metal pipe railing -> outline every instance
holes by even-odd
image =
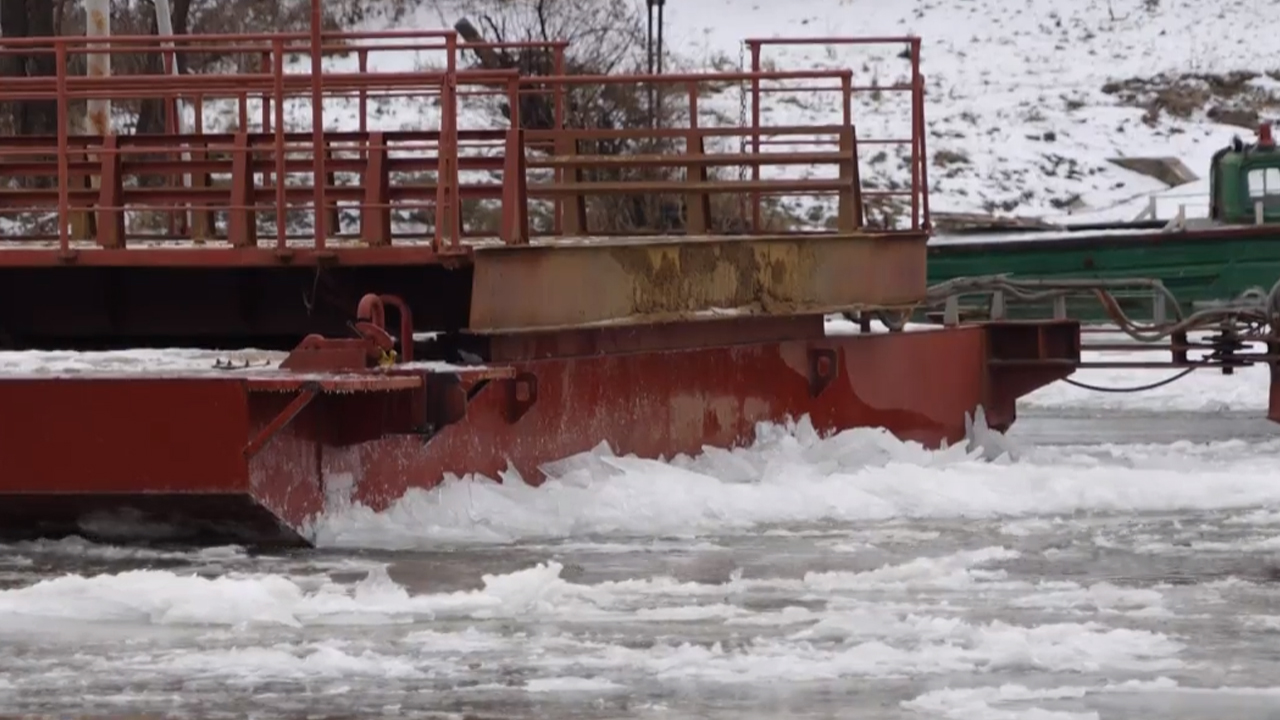
[[[554,185],[565,186],[574,167],[748,167],[751,181],[703,183],[674,180],[643,185],[673,195],[708,192],[743,192],[751,198],[751,229],[761,232],[763,199],[790,192],[814,196],[826,192],[798,182],[764,180],[763,167],[856,163],[858,145],[902,145],[910,148],[910,190],[857,193],[859,198],[910,196],[910,229],[929,230],[928,183],[919,38],[817,38],[749,40],[753,67],[736,72],[611,75],[566,74],[564,56],[567,43],[460,43],[454,31],[400,31],[381,33],[327,33],[316,23],[310,32],[170,37],[113,37],[107,46],[76,37],[4,39],[0,54],[53,52],[58,70],[52,78],[11,78],[0,89],[0,101],[54,100],[59,125],[55,138],[0,138],[0,177],[9,176],[3,162],[35,172],[43,157],[54,156],[58,250],[72,252],[70,215],[153,211],[188,212],[182,204],[197,196],[203,204],[192,212],[276,211],[276,248],[285,248],[291,232],[282,218],[297,210],[298,186],[309,194],[317,250],[344,233],[329,213],[345,206],[360,213],[410,207],[435,209],[433,247],[457,251],[466,232],[462,219],[463,197],[487,196],[502,185],[462,179],[461,173],[500,171],[506,184],[513,166],[501,159],[513,147],[540,151],[591,140],[670,141],[705,144],[733,138],[749,139],[750,153],[664,150],[669,159],[584,156],[576,161],[523,157],[518,166],[554,174]],[[608,130],[570,127],[570,100],[578,91],[629,85],[675,87],[685,103],[688,125]],[[764,47],[817,43],[857,45],[909,44],[910,80],[886,85],[855,83],[852,70],[765,71],[761,68]],[[71,137],[67,129],[73,105],[85,101],[126,103],[160,97],[169,115],[178,101],[191,102],[198,120],[188,135],[171,123],[168,136],[116,138],[108,148],[99,136]],[[434,203],[333,202],[352,195],[335,184],[337,176],[359,175],[356,165],[384,153],[394,166],[396,153],[417,156],[418,167],[433,172]],[[839,147],[841,132],[855,125],[853,97],[867,92],[906,93],[911,99],[910,138],[855,138],[851,158],[804,148]],[[464,102],[497,95],[509,104],[511,126],[521,128],[521,99],[544,96],[553,106],[552,127],[521,132],[519,145],[511,146],[509,130],[461,128]],[[439,98],[440,112],[436,126],[408,132],[403,142],[375,142],[368,118],[371,100],[396,97]],[[167,189],[173,200],[149,206],[105,201],[109,192],[138,200],[160,197],[131,185],[141,174],[233,177],[250,194],[271,193],[275,205],[233,201],[232,188]],[[780,93],[837,93],[839,118],[830,125],[765,126],[762,96]],[[542,49],[551,53],[555,75],[521,78],[515,70],[463,70],[458,53],[486,48]],[[69,74],[70,60],[80,54],[159,52],[166,58],[164,75],[87,77]],[[703,126],[698,117],[706,87],[746,82],[751,88],[751,123],[740,127]],[[210,75],[172,73],[183,54],[257,54],[263,63],[257,71]],[[403,72],[377,72],[371,59],[377,52],[434,51],[444,54],[443,69]],[[79,182],[113,163],[128,176],[120,189],[103,188],[101,199],[87,203]],[[358,101],[358,131],[325,132],[326,102]],[[235,103],[240,133],[207,133],[202,111],[217,102]],[[554,205],[554,232],[562,232],[567,208],[577,201],[532,182],[521,203],[545,197]],[[288,102],[310,103],[309,128],[288,128]],[[325,72],[324,57],[340,53],[356,56],[356,72]],[[309,72],[291,72],[285,61],[290,54],[308,54]],[[0,210],[12,211],[15,207],[0,188]],[[782,143],[799,147],[795,152],[765,151]],[[253,105],[261,103],[261,121],[251,121]],[[305,166],[310,179],[290,187]],[[504,205],[517,196],[498,191]],[[220,165],[207,157],[224,154]],[[490,160],[469,154],[490,152]]]

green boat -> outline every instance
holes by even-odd
[[[1162,281],[1185,311],[1233,299],[1251,288],[1269,289],[1280,274],[1280,156],[1268,125],[1260,127],[1255,143],[1246,144],[1238,138],[1212,156],[1209,181],[1209,216],[1205,218],[1061,227],[1014,234],[985,232],[938,234],[929,241],[928,276],[930,285],[958,277],[1007,273],[1016,277],[1052,279],[1073,278],[1117,279],[1151,277]],[[1105,321],[1100,305],[1095,302],[1072,303],[1068,315],[1086,321]],[[1120,299],[1128,312],[1152,307],[1148,296]]]

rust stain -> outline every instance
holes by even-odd
[[[104,135],[109,134],[108,114],[105,109],[95,109],[89,113],[89,118],[92,128],[97,134]]]
[[[723,404],[724,398],[712,396],[702,392],[695,391],[671,395],[669,402],[670,411],[666,431],[670,437],[702,436],[706,423],[705,412],[709,409]],[[725,408],[718,408],[722,413]]]
[[[806,347],[802,345],[792,343],[782,345],[779,350],[779,356],[783,364],[799,376],[807,381],[809,376],[808,359],[808,352]]]
[[[478,253],[471,316],[472,328],[494,330],[521,327],[565,327],[602,322],[674,321],[706,318],[716,310],[728,310],[739,316],[790,315],[871,307],[898,307],[918,299],[924,288],[924,241],[881,248],[874,239],[835,237],[767,237],[746,239],[722,238],[680,242],[667,241],[575,246],[570,252],[538,248],[528,252]],[[539,296],[539,303],[506,305],[512,296]]]
[[[776,243],[757,246],[756,251],[756,269],[757,301],[767,313],[791,313],[810,299],[812,293],[806,291],[813,276],[812,252],[799,243]]]
[[[645,314],[677,313],[714,306],[772,312],[787,311],[813,299],[814,291],[808,287],[814,271],[814,252],[803,242],[783,242],[755,242],[689,243],[676,247],[620,247],[612,250],[612,258],[631,280],[634,312]]]

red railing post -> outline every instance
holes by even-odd
[[[278,251],[284,251],[287,247],[287,218],[288,208],[286,190],[287,175],[286,168],[286,150],[284,101],[284,39],[277,38],[273,41],[272,56],[273,90],[275,118],[274,127],[274,136],[276,219],[276,243]],[[252,148],[245,148],[251,158]]]
[[[910,45],[910,52],[912,68],[911,94],[912,106],[912,142],[911,146],[912,190],[911,200],[912,214],[912,230],[919,230],[921,226],[921,179],[922,167],[921,144],[924,132],[922,117],[923,110],[920,95],[920,44],[918,39],[913,39]]]
[[[857,134],[854,128],[852,99],[853,91],[853,71],[846,70],[841,77],[842,111],[842,127],[844,132],[837,140],[837,145],[843,153],[847,141],[849,156],[843,161],[848,163],[848,174],[851,185],[849,195],[839,200],[838,215],[842,229],[861,230],[864,224],[865,211],[863,204],[860,172],[857,166],[858,162]],[[851,207],[845,208],[847,202]]]
[[[699,128],[699,85],[695,80],[687,83],[690,122],[686,140],[686,154],[690,160],[685,169],[687,184],[699,186],[696,191],[685,192],[686,218],[686,233],[704,235],[711,233],[713,221],[708,194],[704,191],[708,177],[708,167],[703,161],[705,157],[705,142]]]
[[[554,86],[554,129],[559,132],[564,130],[567,118],[566,85],[558,81]],[[553,233],[558,236],[563,234],[564,219],[567,208],[565,199],[557,197],[555,203]],[[556,45],[553,52],[554,72],[557,76],[565,76],[566,70],[565,45]],[[554,172],[555,182],[560,185],[566,181],[566,171],[564,167],[557,167]]]
[[[56,75],[56,106],[58,147],[56,153],[58,169],[58,204],[59,248],[64,255],[69,254],[70,229],[69,207],[70,173],[68,152],[69,134],[69,119],[67,71],[67,59],[66,41],[62,38],[54,38],[57,68]]]
[[[761,87],[759,75],[761,71],[761,44],[757,41],[748,41],[751,57],[751,67],[752,77],[751,81],[752,99],[751,117],[752,137],[752,156],[759,156],[761,145],[760,123],[761,117]],[[751,195],[752,213],[752,222],[751,229],[753,233],[760,233],[762,224],[762,195],[757,191],[753,191]],[[761,169],[758,157],[753,157],[752,170],[752,181],[758,183],[761,178]]]
[[[927,142],[927,129],[925,121],[925,80],[920,70],[920,58],[921,40],[915,37],[912,44],[913,70],[913,103],[916,109],[915,120],[917,127],[919,167],[920,177],[921,228],[927,232],[931,230],[929,203]]]
[[[264,92],[261,99],[262,103],[261,111],[263,128],[263,132],[271,132],[271,120],[273,112],[272,103],[269,94]],[[273,42],[272,51],[262,53],[260,68],[266,72],[273,72],[275,62],[273,56],[276,52],[278,43]],[[242,122],[241,127],[248,129],[247,110],[247,93],[241,95],[246,115]],[[279,48],[284,46],[280,43]]]
[[[326,247],[328,217],[326,198],[326,166],[327,154],[324,150],[324,123],[322,82],[323,68],[323,18],[320,0],[313,0],[310,33],[311,55],[312,137],[313,173],[313,192],[315,240],[315,248],[320,251]]]
[[[458,179],[457,87],[457,33],[448,33],[446,40],[447,66],[442,91],[441,114],[435,221],[434,247],[438,251],[448,238],[450,248],[456,250],[460,244],[460,205],[457,185]]]
[[[359,110],[358,114],[359,130],[362,135],[368,132],[368,128],[367,116],[368,112],[368,90],[366,86],[362,84],[359,91]],[[369,52],[367,48],[360,48],[358,52],[358,69],[361,76],[366,76],[368,70]]]

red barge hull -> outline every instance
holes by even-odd
[[[95,52],[82,37],[23,44],[23,54],[54,53],[57,77],[5,80],[0,102],[56,102],[58,135],[0,138],[0,221],[27,213],[21,232],[0,233],[0,341],[15,349],[201,346],[295,348],[279,368],[73,375],[0,375],[0,535],[11,538],[74,534],[106,539],[306,544],[309,524],[334,501],[385,509],[411,488],[431,488],[451,474],[496,477],[510,466],[536,485],[543,466],[607,442],[616,453],[659,458],[752,442],[758,424],[807,417],[820,432],[875,426],[931,446],[964,438],[967,417],[982,407],[992,428],[1011,425],[1017,398],[1071,373],[1080,359],[1079,326],[1072,322],[994,323],[922,331],[826,336],[823,316],[839,312],[900,316],[926,300],[927,160],[919,38],[821,39],[906,59],[900,84],[861,88],[850,70],[763,71],[761,55],[775,40],[750,41],[750,71],[652,77],[565,75],[564,43],[547,44],[555,75],[523,78],[514,70],[462,70],[456,33],[323,34],[316,1],[311,36],[190,37],[175,50],[155,38],[127,38],[131,51],[264,58],[257,70],[240,74],[67,77],[74,56]],[[235,132],[203,127],[154,135],[70,134],[72,103],[148,98],[171,111],[178,97],[200,109],[220,102],[238,115]],[[666,83],[665,102],[686,103],[684,116],[658,127],[594,127],[566,115],[608,89],[643,97],[654,83]],[[773,128],[762,123],[761,94],[769,90],[836,94],[829,124]],[[861,138],[854,123],[858,95],[905,97],[899,137]],[[823,229],[799,231],[769,223],[786,197],[825,198],[832,213]],[[697,104],[706,92],[735,85],[745,89],[739,126],[702,127]],[[421,128],[372,129],[368,105],[386,95],[421,101]],[[477,93],[504,96],[509,118],[491,129],[458,129],[459,105]],[[371,55],[414,47],[443,56],[438,71],[377,72]],[[871,185],[861,180],[858,148],[866,143],[902,167],[904,178]],[[324,131],[324,103],[360,102],[359,129]],[[310,127],[286,127],[285,101],[311,103]],[[358,71],[324,73],[325,53],[360,59]],[[311,75],[283,71],[287,57],[311,56]],[[896,221],[870,228],[869,207],[902,214]],[[395,306],[401,323],[393,338],[382,306]],[[525,123],[521,114],[532,102],[543,125]],[[643,227],[614,221],[641,216],[652,221]],[[430,344],[411,341],[415,332],[436,335]]]
[[[995,325],[913,332],[823,337],[821,315],[787,324],[806,329],[810,338],[543,359],[457,369],[421,364],[343,373],[227,371],[226,377],[133,377],[7,378],[0,380],[0,407],[25,408],[20,422],[9,412],[0,426],[0,527],[9,538],[75,534],[110,540],[147,538],[196,542],[307,543],[307,524],[336,499],[384,510],[410,488],[432,488],[448,475],[480,474],[492,478],[512,466],[530,484],[543,481],[541,466],[608,442],[615,452],[656,458],[751,442],[757,424],[807,416],[820,432],[875,426],[931,446],[964,439],[966,416],[982,405],[992,426],[1003,429],[1013,421],[1016,397],[1071,372],[1065,366],[1024,375],[991,362],[999,350],[1053,348],[1068,363],[1079,334],[1076,325]],[[707,321],[700,333],[750,334],[754,322]]]

